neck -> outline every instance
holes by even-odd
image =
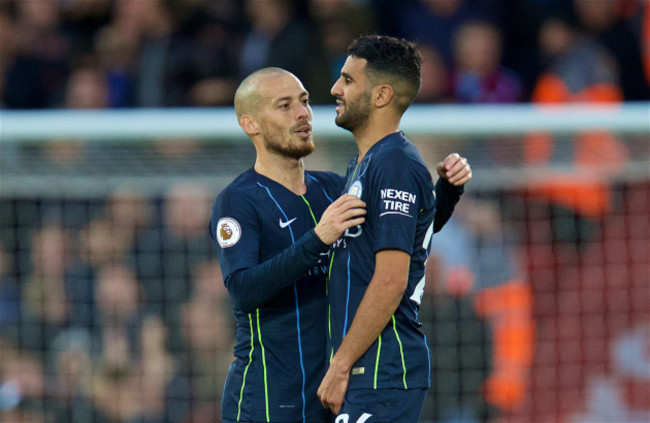
[[[257,159],[254,168],[256,172],[278,183],[297,195],[302,195],[306,192],[306,188],[304,176],[304,164],[303,159],[293,159],[271,154],[262,154],[258,153]]]
[[[366,125],[354,131],[353,134],[359,150],[358,162],[360,162],[371,147],[379,141],[388,135],[398,131],[400,119],[384,115],[386,114],[375,113],[370,118]]]

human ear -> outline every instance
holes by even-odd
[[[257,123],[251,116],[247,115],[242,115],[239,121],[240,125],[246,134],[250,136],[256,135],[260,133]]]
[[[376,107],[380,108],[385,106],[389,104],[393,97],[394,93],[393,88],[389,85],[378,85],[373,91],[373,99]]]

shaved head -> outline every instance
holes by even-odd
[[[257,71],[246,77],[240,84],[235,94],[234,101],[235,111],[238,119],[245,114],[255,115],[263,98],[259,88],[264,85],[269,79],[281,76],[294,75],[283,69],[275,67],[269,67]]]
[[[235,94],[234,105],[239,124],[253,142],[258,152],[258,156],[271,154],[291,159],[299,159],[311,153],[314,148],[313,137],[311,131],[312,110],[309,104],[309,94],[297,77],[291,73],[279,68],[271,67],[256,71],[242,81]]]

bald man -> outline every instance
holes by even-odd
[[[342,177],[330,172],[304,171],[303,158],[314,150],[311,122],[312,116],[308,92],[293,74],[277,68],[266,68],[251,74],[240,85],[235,95],[235,110],[240,125],[256,147],[255,166],[240,175],[216,198],[209,229],[216,245],[224,280],[233,301],[236,330],[235,360],[229,370],[222,398],[222,418],[224,422],[328,422],[331,416],[316,397],[316,389],[325,372],[327,327],[326,281],[329,247],[347,228],[364,223],[364,203],[355,196],[338,197],[343,187]]]
[[[231,365],[224,387],[221,410],[223,422],[292,422],[313,423],[330,422],[333,417],[316,396],[318,385],[325,374],[329,311],[327,301],[327,279],[331,254],[329,248],[348,228],[352,237],[365,220],[365,203],[355,195],[340,195],[344,187],[343,177],[330,172],[305,171],[303,158],[314,150],[311,121],[312,115],[308,92],[293,74],[278,68],[265,68],[250,75],[241,83],[235,94],[235,109],[239,124],[256,147],[256,160],[253,167],[237,177],[214,201],[209,231],[215,242],[225,284],[233,300],[236,329],[235,362]],[[456,199],[450,199],[450,194],[436,186],[436,196],[441,202],[434,215],[440,229],[451,215]],[[450,180],[463,169],[450,169]]]

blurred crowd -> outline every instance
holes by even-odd
[[[172,186],[167,194],[158,200],[150,200],[130,190],[120,190],[104,200],[23,200],[1,202],[3,219],[0,254],[0,421],[17,423],[54,422],[69,423],[136,422],[217,422],[221,389],[232,355],[233,339],[230,304],[206,229],[212,199],[202,188],[182,184]]]
[[[644,0],[213,0],[0,0],[0,106],[11,109],[200,106],[231,105],[234,90],[242,77],[263,66],[279,66],[296,74],[306,84],[315,103],[332,102],[328,91],[344,60],[348,43],[359,34],[376,32],[417,40],[424,56],[423,85],[418,101],[429,103],[508,103],[526,101],[592,101],[592,97],[580,95],[587,89],[605,86],[604,100],[641,100],[650,98],[650,13]]]
[[[0,108],[12,109],[230,106],[237,83],[254,69],[277,65],[300,76],[316,104],[332,102],[329,90],[345,60],[347,43],[361,33],[384,33],[417,40],[424,59],[422,88],[418,103],[515,103],[621,102],[650,99],[650,5],[642,0],[0,0]],[[231,307],[207,231],[211,203],[216,194],[195,185],[174,185],[158,198],[125,187],[102,199],[46,198],[2,198],[0,207],[0,422],[138,423],[218,423],[220,393],[232,354]],[[422,418],[438,422],[476,422],[521,406],[526,399],[535,338],[533,307],[531,288],[516,248],[532,242],[551,247],[564,245],[563,261],[596,237],[598,220],[614,207],[607,184],[565,187],[565,174],[551,185],[531,187],[532,199],[525,203],[518,197],[495,199],[466,196],[432,250],[421,317],[431,345],[435,378]],[[551,136],[537,133],[523,139],[522,161],[535,166],[561,157],[576,164],[609,163],[608,173],[620,168],[630,154],[611,134],[587,132],[556,149]],[[545,223],[525,240],[516,239],[529,229],[527,220]],[[546,226],[548,216],[555,216],[562,225]],[[510,209],[530,216],[502,216]],[[505,160],[495,152],[490,160]]]

